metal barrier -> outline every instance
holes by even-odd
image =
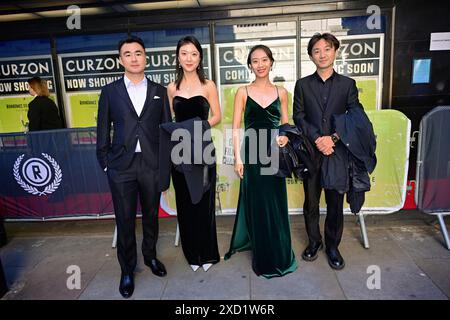
[[[0,186],[0,214],[10,220],[86,219],[114,218],[111,196],[106,176],[97,163],[95,150],[96,146],[96,128],[83,128],[8,134],[0,134],[0,172],[2,179]],[[367,192],[365,204],[358,214],[362,238],[365,247],[370,248],[364,219],[364,215],[390,213],[400,210],[403,206],[406,197],[407,179],[407,172],[409,156],[410,122],[401,112],[394,110],[367,111],[369,118],[372,122],[377,139],[377,152],[378,164],[371,176],[372,190]],[[162,200],[161,208],[171,208]],[[176,236],[176,243],[180,240]]]
[[[27,221],[40,220],[84,218],[82,219],[113,217],[112,203],[106,176],[98,164],[96,157],[96,128],[82,128],[80,129],[67,129],[19,133],[0,134],[0,175],[2,179],[0,186],[0,214],[10,221],[15,220]]]
[[[409,152],[411,125],[410,120],[401,112],[394,110],[380,110],[376,111],[368,111],[367,114],[373,126],[377,141],[376,153],[377,159],[377,165],[374,171],[370,176],[371,182],[371,190],[366,192],[364,205],[358,214],[362,240],[365,248],[369,248],[369,242],[364,219],[364,216],[374,214],[387,214],[395,212],[403,208],[406,199],[407,183],[407,175],[409,159]],[[349,208],[344,211],[349,213]]]
[[[434,108],[423,117],[420,123],[418,152],[416,168],[416,179],[415,200],[420,211],[437,216],[444,239],[446,248],[450,250],[450,241],[444,219],[444,215],[450,215],[450,110],[450,106],[440,106]]]

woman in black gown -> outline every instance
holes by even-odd
[[[220,260],[220,256],[218,250],[215,217],[215,200],[216,166],[209,166],[210,188],[203,195],[199,203],[193,204],[188,189],[185,175],[175,167],[172,171],[172,177],[175,193],[177,212],[182,248],[186,259],[195,272],[201,265],[205,271]],[[176,122],[180,122],[197,117],[204,121],[207,120],[211,127],[219,123],[221,119],[221,115],[218,94],[214,82],[205,78],[202,64],[203,52],[199,42],[194,36],[188,36],[179,40],[176,51],[176,69],[177,74],[176,81],[169,84],[167,88],[167,92],[172,112],[175,116]],[[207,118],[210,112],[212,117]]]

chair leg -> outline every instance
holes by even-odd
[[[179,230],[179,226],[177,222],[176,232],[175,241],[174,245],[177,246],[179,245],[180,235]]]
[[[117,242],[117,226],[115,226],[114,235],[113,234],[112,248],[116,248]]]
[[[361,212],[359,212],[358,215],[359,217],[360,229],[362,240],[363,240],[364,248],[369,249],[369,243],[368,239],[367,232],[364,219],[364,214]]]
[[[448,234],[446,224],[445,226],[444,215],[442,214],[437,214],[441,230],[442,233],[444,238],[445,244],[448,250],[450,250],[450,241],[449,236]]]

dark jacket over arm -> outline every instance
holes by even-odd
[[[333,115],[332,120],[335,132],[339,135],[340,139],[337,143],[333,154],[324,158],[322,166],[322,186],[327,189],[333,189],[343,194],[353,188],[360,191],[366,191],[370,190],[370,183],[368,174],[374,170],[376,163],[376,157],[375,153],[376,143],[372,125],[359,103],[355,106],[352,106],[346,113]]]
[[[160,160],[160,191],[164,191],[168,189],[170,184],[170,176],[171,168],[174,166],[177,171],[182,172],[185,176],[188,189],[193,204],[200,202],[203,194],[211,188],[216,188],[211,185],[212,177],[208,177],[208,168],[216,165],[214,145],[211,138],[211,128],[208,121],[195,118],[186,120],[182,122],[173,122],[165,123],[160,126],[160,150],[159,154]],[[183,151],[188,153],[187,161],[180,164],[174,164],[171,157],[173,148],[179,145],[183,145]],[[186,137],[182,137],[177,141],[172,141],[172,134],[179,129],[183,129],[190,141],[182,140]],[[201,136],[195,136],[194,133],[199,134],[194,129],[196,124],[200,124],[201,130]],[[205,154],[212,155],[209,159],[204,157]],[[201,143],[200,147],[195,144]]]
[[[318,161],[315,157],[314,147],[309,140],[297,126],[288,124],[284,124],[279,127],[279,136],[288,136],[289,142],[284,147],[279,148],[279,167],[276,176],[283,177],[287,177],[291,178],[293,173],[297,179],[303,179],[310,175],[315,173],[315,161]]]
[[[350,108],[347,113],[333,116],[333,120],[335,124],[335,129],[341,140],[351,154],[358,160],[362,162],[367,172],[372,173],[375,168],[377,159],[375,154],[376,146],[376,140],[372,124],[363,109],[359,108]]]
[[[375,168],[377,161],[375,152],[376,148],[376,140],[372,125],[365,112],[360,108],[351,108],[347,113],[333,116],[333,120],[335,125],[336,131],[340,137],[340,142],[345,146],[347,153],[348,169],[344,171],[347,175],[348,182],[347,201],[350,205],[350,208],[353,213],[358,213],[363,205],[365,200],[365,192],[370,190],[370,182],[369,173],[372,173]],[[329,162],[334,161],[330,157]]]

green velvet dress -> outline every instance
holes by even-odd
[[[240,191],[235,222],[229,251],[224,258],[228,259],[236,252],[248,250],[252,250],[252,268],[257,275],[267,278],[282,276],[295,270],[297,265],[291,244],[290,227],[288,212],[287,192],[285,179],[271,175],[261,175],[261,168],[270,166],[270,164],[264,165],[260,162],[260,157],[253,157],[259,159],[249,163],[253,156],[249,155],[249,149],[253,151],[257,150],[259,156],[260,140],[267,140],[260,145],[269,148],[271,141],[270,129],[278,129],[281,117],[279,97],[268,106],[264,108],[247,95],[244,117],[246,133],[244,137],[243,155],[244,163],[244,174],[240,184]],[[253,134],[253,140],[249,138],[249,129],[255,129],[258,142],[256,146]],[[267,135],[262,135],[260,129],[268,129]],[[263,153],[268,154],[264,149]]]

